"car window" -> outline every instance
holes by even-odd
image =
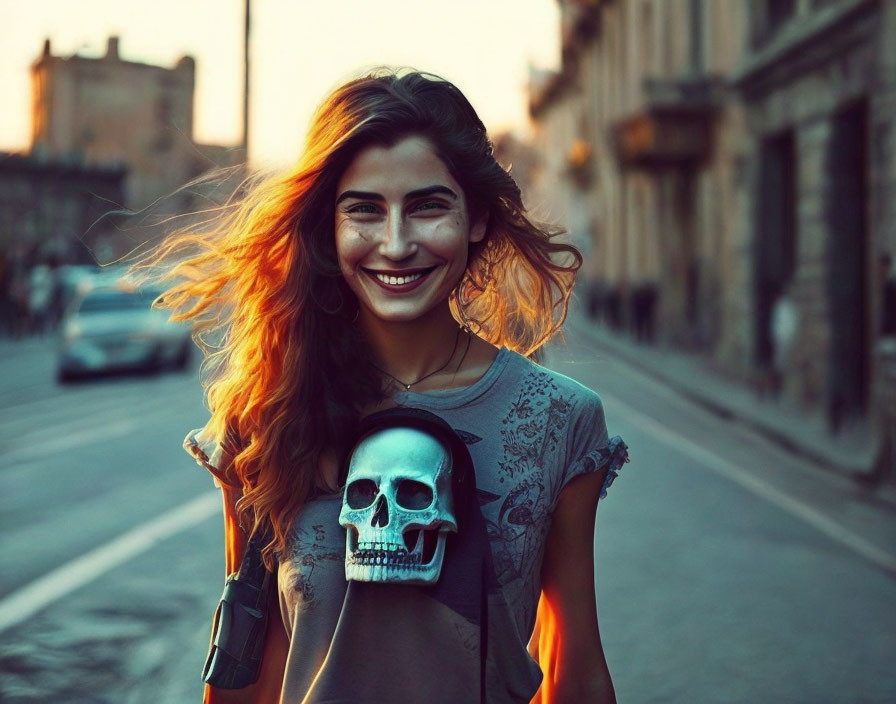
[[[79,313],[88,313],[130,310],[148,310],[157,294],[150,292],[140,292],[134,293],[118,291],[99,291],[88,294],[82,301],[78,309]]]

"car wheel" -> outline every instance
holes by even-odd
[[[157,374],[163,372],[165,367],[164,356],[161,349],[156,349],[151,356],[147,365],[147,372],[151,374]]]
[[[189,364],[191,356],[191,343],[187,342],[182,347],[175,361],[175,368],[178,370],[185,370]]]

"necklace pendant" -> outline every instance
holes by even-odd
[[[410,391],[412,384],[406,384],[406,390]]]

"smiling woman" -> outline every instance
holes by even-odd
[[[580,255],[572,246],[554,241],[559,232],[529,220],[516,183],[496,161],[483,124],[458,88],[434,75],[385,69],[342,85],[325,100],[312,124],[304,153],[293,171],[255,184],[213,228],[177,234],[165,242],[150,263],[175,259],[164,303],[220,343],[205,346],[210,422],[187,437],[185,447],[213,474],[224,493],[228,575],[244,560],[239,579],[228,582],[212,653],[207,702],[441,702],[614,701],[614,694],[599,638],[593,587],[592,533],[596,504],[628,457],[624,441],[608,435],[598,394],[529,360],[562,325]],[[388,489],[411,480],[394,474],[403,460],[347,489],[353,449],[381,415],[429,428],[451,453],[455,473],[469,460],[472,476],[450,484],[458,514],[445,548],[445,564],[434,585],[358,583],[349,565],[354,554],[372,564],[411,564],[435,555],[422,520],[402,523],[412,534],[396,538],[391,495],[404,511],[424,511],[419,468],[414,469],[414,502]],[[276,582],[264,637],[233,644],[247,613],[261,615],[265,601],[253,597],[250,611],[236,611],[242,597]],[[351,508],[375,506],[371,535],[388,530],[391,539],[359,538],[360,528],[339,521],[344,499]],[[258,679],[239,689],[224,689],[232,674],[242,677],[261,656]],[[389,447],[398,459],[412,457],[414,446]],[[259,578],[248,588],[242,571]]]

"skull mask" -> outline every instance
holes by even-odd
[[[370,434],[357,445],[351,457],[339,523],[346,528],[346,549],[345,568],[347,580],[416,584],[433,584],[438,580],[443,562],[447,533],[457,531],[452,494],[452,457],[444,445],[431,434],[411,427],[388,427]]]

